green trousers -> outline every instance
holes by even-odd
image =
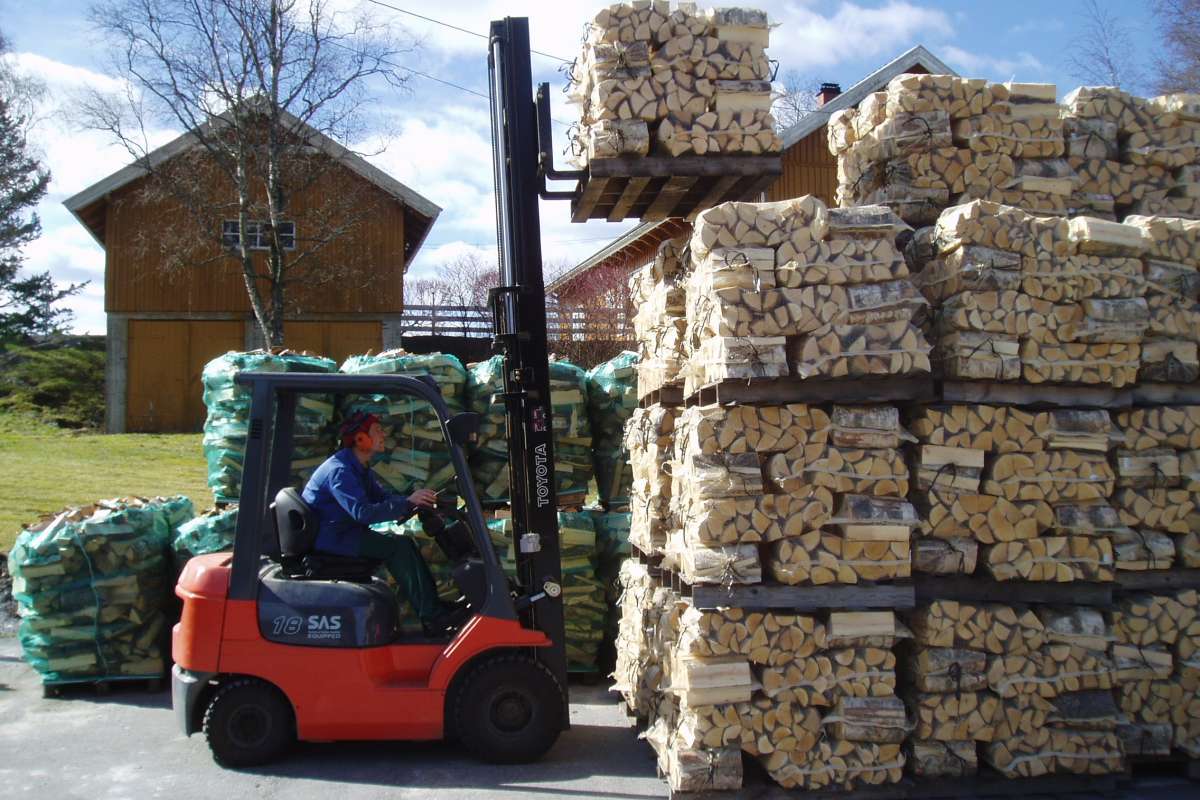
[[[398,585],[402,599],[408,599],[421,621],[430,621],[440,609],[435,581],[416,544],[409,537],[367,530],[362,533],[358,557],[381,560]]]

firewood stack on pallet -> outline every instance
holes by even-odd
[[[1054,84],[997,84],[955,76],[905,74],[892,79],[885,90],[869,95],[858,107],[836,111],[828,125],[829,148],[838,159],[839,181],[838,198],[841,205],[884,204],[912,225],[931,224],[944,208],[978,199],[1015,206],[1036,214],[1065,216],[1086,215],[1119,221],[1129,214],[1200,218],[1194,163],[1200,155],[1200,99],[1192,95],[1170,95],[1147,100],[1110,87],[1082,87],[1070,92],[1059,105]]]
[[[690,356],[684,390],[689,395],[696,388],[725,381],[788,376],[811,379],[875,378],[929,373],[929,345],[913,321],[920,318],[927,305],[908,279],[908,269],[894,241],[908,227],[885,207],[830,209],[814,196],[772,203],[725,203],[698,214],[690,243],[691,270],[687,280],[685,348]]]
[[[654,154],[670,156],[697,155],[756,155],[779,152],[783,149],[770,112],[772,68],[766,54],[770,26],[765,12],[741,8],[697,9],[693,3],[679,3],[673,11],[668,0],[636,0],[603,8],[588,26],[581,52],[569,71],[569,97],[581,106],[582,120],[576,155],[581,164],[600,159]]]
[[[667,387],[678,387],[682,385],[685,361],[684,340],[686,327],[685,304],[685,289],[686,269],[691,263],[686,259],[687,239],[680,238],[665,241],[659,246],[653,262],[634,272],[628,281],[631,303],[636,310],[633,319],[635,337],[638,344],[637,393],[640,400]]]

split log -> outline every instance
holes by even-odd
[[[789,261],[777,261],[775,274],[779,286],[788,288],[815,285],[866,284],[885,282],[907,277],[909,273],[903,258],[889,238],[841,238],[812,242],[807,248],[795,253]]]
[[[1003,498],[989,495],[972,495],[936,490],[927,492],[921,505],[924,511],[921,535],[951,540],[963,537],[969,537],[983,544],[1031,539],[1053,524],[1053,511],[1047,503],[1035,501],[1011,502]]]
[[[673,462],[672,478],[681,483],[681,492],[672,491],[672,496],[680,498],[684,508],[689,506],[689,501],[707,498],[755,496],[763,494],[762,473],[758,455],[753,453],[731,455],[695,455],[682,462]]]
[[[1114,664],[1104,653],[1064,644],[1046,645],[1042,650],[1022,656],[994,656],[989,658],[988,683],[990,690],[1002,697],[1009,698],[1019,695],[1037,695],[1048,700],[1069,692],[1111,689],[1115,683]]]
[[[928,444],[1000,452],[1034,452],[1044,449],[1044,443],[1034,427],[1034,414],[1002,406],[970,405],[943,405],[918,408],[909,428],[919,441]]]
[[[943,600],[938,600],[919,607],[912,612],[911,625],[916,642],[925,646],[960,648],[983,651],[995,655],[1024,655],[1040,649],[1044,640],[1044,628],[1037,616],[1027,609],[997,604],[980,605]]]
[[[958,247],[976,245],[1015,253],[1032,258],[1063,258],[1071,255],[1074,248],[1069,239],[1069,228],[1066,220],[1035,216],[1015,208],[983,201],[972,202],[946,209],[937,220],[934,237],[942,253],[949,253]]]
[[[1180,485],[1180,458],[1175,450],[1167,448],[1157,448],[1148,450],[1117,450],[1114,455],[1117,480],[1116,485],[1120,487],[1146,488],[1151,487],[1171,487]]]
[[[907,682],[919,692],[940,694],[959,692],[976,692],[986,688],[987,657],[985,653],[968,649],[918,646],[912,651],[910,656],[901,662],[901,668]]]
[[[1144,197],[1129,207],[1129,213],[1140,216],[1160,216],[1189,221],[1195,221],[1200,220],[1200,198],[1192,196],[1181,197],[1177,196],[1168,196],[1163,198],[1153,197]]]
[[[1112,496],[1112,505],[1117,509],[1122,523],[1128,526],[1181,534],[1200,531],[1200,494],[1186,489],[1118,489]]]
[[[1119,685],[1130,682],[1159,680],[1170,678],[1173,672],[1174,660],[1169,651],[1123,644],[1114,644],[1110,649],[1115,671],[1116,680]]]
[[[946,742],[912,739],[906,744],[907,765],[914,776],[920,778],[965,778],[975,775],[979,767],[975,741]]]
[[[978,541],[968,538],[941,539],[937,538],[917,538],[912,545],[912,569],[918,573],[939,575],[962,574],[971,574],[975,572],[979,551]]]
[[[650,143],[649,134],[646,122],[640,119],[618,120],[603,119],[585,127],[583,144],[588,162],[606,158],[633,157],[648,155]]]
[[[1167,169],[1174,169],[1186,166],[1200,160],[1200,127],[1189,124],[1170,127],[1151,127],[1131,134],[1121,142],[1121,158],[1125,162],[1141,166],[1157,166]]]
[[[955,118],[976,116],[993,110],[1000,112],[1008,110],[1008,89],[1002,85],[989,83],[981,79],[967,79],[949,75],[903,74],[892,79],[887,86],[887,113],[891,115],[900,112],[943,110]]]
[[[1019,255],[991,249],[971,246],[957,249],[943,257],[930,262],[922,271],[913,276],[913,283],[932,304],[940,305],[951,297],[964,292],[995,292],[1016,291],[1022,289],[1023,277],[1017,267],[1010,268],[1006,262],[1010,258],[1019,265],[1021,259]],[[1042,296],[1031,292],[1027,292],[1036,297]]]
[[[1084,731],[1043,728],[1020,738],[993,741],[983,747],[983,758],[991,766],[1009,778],[1036,777],[1057,772],[1097,775],[1123,772],[1125,768],[1123,750],[1115,732]]]
[[[1146,252],[1146,257],[1200,268],[1200,222],[1167,217],[1134,215],[1126,218],[1124,224],[1142,227],[1150,235],[1150,244]]]
[[[756,405],[713,405],[689,407],[682,412],[677,425],[680,455],[787,451],[797,447],[827,442],[831,423],[828,413],[822,409],[801,404],[757,406]]]
[[[991,741],[994,730],[994,719],[1000,704],[999,698],[990,692],[958,691],[944,694],[908,693],[905,698],[913,709],[916,725],[912,734],[917,738],[944,741]]]
[[[794,658],[806,658],[825,650],[828,644],[827,626],[810,615],[768,612],[750,612],[735,608],[700,610],[688,605],[680,613],[678,624],[679,633],[677,648],[679,652],[704,657],[741,656],[755,664],[766,665],[786,664]]]
[[[762,569],[757,547],[752,544],[741,544],[707,547],[684,544],[682,531],[678,531],[674,542],[668,541],[667,554],[675,556],[681,577],[689,584],[718,584],[723,585],[760,583],[762,579]]]
[[[945,334],[935,341],[934,359],[940,368],[941,376],[948,379],[1004,381],[1021,379],[1020,345],[1018,339],[1000,334],[965,331]]]
[[[688,290],[700,293],[708,293],[723,289],[746,289],[756,291],[775,288],[775,254],[772,248],[718,248],[710,251],[706,258],[695,265],[688,279]]]
[[[818,445],[810,445],[784,453],[771,456],[767,462],[766,473],[772,484],[784,493],[803,493],[810,486],[826,488],[834,492],[861,494],[879,497],[902,497],[908,493],[908,469],[900,452],[894,449],[878,450],[853,449]]]
[[[925,444],[918,448],[915,464],[915,486],[921,490],[937,489],[973,493],[978,493],[984,464],[985,451],[980,449],[972,449]]]
[[[800,238],[806,247],[811,241],[822,239],[828,210],[821,200],[811,195],[798,199],[767,203],[731,202],[718,205],[700,212],[694,221],[690,247],[693,258],[702,260],[715,247],[763,247],[778,248],[786,242]],[[791,259],[791,254],[786,254],[785,259]]]
[[[843,535],[852,540],[894,540],[907,538],[908,531],[920,524],[916,509],[904,500],[852,494],[840,496],[837,511],[829,518],[828,523],[838,526]]]
[[[1111,640],[1106,619],[1102,613],[1094,608],[1082,607],[1072,607],[1058,608],[1047,607],[1039,609],[1036,613],[1044,625],[1046,643],[1065,644],[1102,653],[1107,651]]]
[[[799,536],[818,529],[829,522],[834,501],[832,493],[825,489],[819,489],[804,497],[789,495],[763,495],[727,498],[705,498],[694,501],[681,511],[684,539],[690,545],[710,546],[757,542],[770,542]]]
[[[1058,115],[1014,119],[1006,114],[985,114],[953,120],[952,129],[953,140],[956,146],[965,147],[975,152],[990,153],[1002,153],[1017,158],[1055,158],[1065,155],[1065,140],[1063,134],[1063,124]]]
[[[741,658],[700,658],[692,656],[676,656],[670,666],[670,691],[678,697],[681,706],[698,706],[749,701],[754,686],[749,662]]]
[[[1109,86],[1081,86],[1064,96],[1062,104],[1064,118],[1087,120],[1106,120],[1115,124],[1117,133],[1127,135],[1158,125],[1173,125],[1175,120],[1172,116],[1156,113],[1146,99],[1134,96],[1117,88]]]
[[[1127,164],[1102,158],[1071,157],[1068,161],[1078,177],[1078,190],[1087,195],[1102,195],[1111,197],[1116,204],[1124,206],[1130,205],[1146,197],[1164,197],[1171,185],[1168,171],[1161,167]],[[1074,142],[1068,138],[1068,150],[1074,149]]]
[[[989,467],[982,487],[985,493],[1003,497],[1011,501],[1032,500],[1054,503],[1105,499],[1113,493],[1116,478],[1104,455],[1070,450],[1058,450],[1031,454],[1009,453],[998,456]]]
[[[876,697],[893,695],[896,687],[895,672],[896,657],[891,651],[883,648],[862,647],[837,649],[802,658],[798,657],[783,665],[764,667],[758,670],[759,681],[766,696],[781,701],[790,701],[802,706],[833,706],[840,697]]]
[[[1112,548],[1108,540],[1089,537],[1042,537],[1034,539],[997,544],[983,548],[981,561],[984,570],[998,581],[1019,580],[1068,582],[1077,580],[1086,581],[1111,581],[1115,579]]]
[[[736,746],[712,750],[692,750],[672,747],[665,749],[665,755],[660,754],[660,765],[672,792],[726,791],[740,789],[743,781],[741,752]]]
[[[1196,382],[1200,377],[1200,351],[1196,342],[1177,340],[1150,339],[1142,342],[1138,381],[1144,383],[1152,382],[1182,384]]]
[[[700,385],[707,385],[733,379],[741,380],[787,376],[788,372],[788,359],[785,345],[786,341],[783,337],[712,337],[705,340],[701,346],[693,355],[691,361],[692,373],[689,377]]]
[[[1118,532],[1110,533],[1109,537],[1114,551],[1115,565],[1118,570],[1129,571],[1162,570],[1171,568],[1176,558],[1176,543],[1169,535],[1156,531],[1123,527]],[[1181,554],[1181,561],[1195,560],[1186,558]]]
[[[883,697],[842,697],[838,699],[832,715],[826,716],[823,722],[830,737],[834,740],[899,744],[907,737],[909,729],[905,704],[898,696]]]
[[[827,325],[789,345],[789,354],[797,375],[804,378],[823,377],[835,378],[889,375],[899,376],[929,373],[931,368],[929,355],[931,348],[920,330],[907,321],[897,321],[883,324],[845,325]]]
[[[757,698],[746,704],[739,704],[735,707],[741,722],[741,736],[740,745],[742,750],[752,755],[766,755],[781,750],[785,751],[802,750],[816,747],[822,734],[821,717],[818,709],[802,707],[791,703],[780,703],[767,698]]]
[[[769,777],[785,789],[799,789],[814,790],[834,787],[848,790],[858,786],[897,783],[903,778],[904,757],[899,744],[858,743],[826,740],[813,750],[778,751],[761,759]]]
[[[1001,698],[994,719],[993,741],[1016,738],[1032,734],[1044,727],[1053,709],[1050,701],[1034,694]]]
[[[896,407],[879,405],[863,406],[852,406],[834,405],[830,415],[831,426],[829,440],[836,447],[854,449],[892,449],[900,447],[903,441],[911,441],[911,436],[901,427],[899,411]]]
[[[1140,296],[1144,290],[1143,265],[1141,260],[1134,258],[1076,255],[1063,260],[1049,261],[1038,259],[1026,259],[1027,269],[1020,279],[1020,290],[1029,296],[1054,303],[1069,303],[1094,298],[1131,298]]]
[[[1132,450],[1144,450],[1162,447],[1170,447],[1182,450],[1200,449],[1200,406],[1160,406],[1149,408],[1140,408],[1117,412],[1115,419],[1117,425],[1124,433],[1126,448]]]
[[[1173,645],[1176,641],[1180,631],[1196,618],[1195,609],[1189,609],[1172,596],[1137,593],[1123,596],[1112,612],[1112,630],[1115,641],[1121,644],[1148,648]]]
[[[1131,722],[1143,724],[1172,724],[1173,710],[1184,703],[1184,694],[1181,686],[1172,679],[1165,680],[1141,680],[1124,682],[1118,687],[1117,696],[1120,709]]]
[[[833,583],[856,584],[862,581],[878,581],[909,577],[911,573],[911,552],[906,528],[903,540],[855,540],[835,534],[814,531],[793,539],[785,539],[772,544],[767,561],[768,567],[775,580],[789,585],[806,584],[823,585]]]
[[[1024,337],[1034,330],[1044,330],[1053,324],[1052,316],[1055,308],[1052,304],[1019,292],[1004,291],[1000,292],[967,292],[945,299],[937,315],[938,330],[944,333],[955,331],[987,333]]]
[[[1044,343],[1067,342],[1108,343],[1139,343],[1150,326],[1150,310],[1143,297],[1110,299],[1098,298],[1085,299],[1074,305],[1060,306],[1056,309],[1053,331],[1031,331],[1031,338]]]

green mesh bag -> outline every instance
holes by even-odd
[[[202,377],[207,414],[204,428],[203,447],[208,469],[208,482],[216,502],[221,504],[238,502],[239,497],[251,397],[249,390],[233,381],[235,376],[240,371],[332,373],[336,371],[336,363],[329,359],[286,351],[275,353],[261,350],[249,352],[229,352],[210,361],[203,370]],[[301,489],[313,472],[335,447],[331,423],[334,409],[332,398],[322,395],[302,395],[298,401],[293,439],[292,485]]]
[[[426,487],[437,491],[455,485],[455,473],[437,415],[430,404],[412,397],[379,395],[354,395],[344,399],[341,409],[343,419],[359,411],[378,415],[386,435],[386,449],[370,465],[378,477],[394,491],[407,494],[416,488]],[[372,374],[430,376],[435,380],[452,414],[466,410],[467,372],[456,356],[438,353],[425,355],[410,354],[400,349],[375,355],[353,356],[342,365],[341,372],[349,374]]]
[[[190,514],[191,504],[185,497],[109,500],[84,508],[70,509],[21,531],[9,556],[14,595],[22,619],[18,631],[24,657],[48,683],[161,676],[166,666],[167,608],[173,581],[166,555],[173,527]]]
[[[632,482],[628,453],[623,444],[624,427],[638,403],[636,369],[638,358],[635,352],[624,351],[612,359],[596,366],[587,373],[588,406],[593,433],[593,458],[599,499],[607,507],[628,506]]]
[[[565,360],[551,360],[550,377],[554,440],[556,488],[561,505],[582,505],[594,473],[591,452],[592,431],[587,411],[587,384],[585,371]],[[509,501],[506,425],[504,404],[493,401],[493,396],[503,392],[503,361],[499,355],[470,366],[468,373],[467,396],[470,410],[483,416],[478,443],[471,459],[472,472],[483,503],[500,504]]]
[[[620,614],[619,601],[621,590],[618,580],[621,565],[631,553],[629,538],[631,516],[629,512],[606,512],[592,511],[592,519],[596,531],[597,551],[597,577],[603,587],[606,603],[605,632],[608,642],[615,641]]]
[[[224,509],[214,509],[192,519],[178,528],[171,539],[171,551],[176,574],[181,573],[187,562],[195,556],[232,550],[237,525],[237,506]]]

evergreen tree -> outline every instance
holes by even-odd
[[[63,299],[79,292],[84,284],[73,284],[63,288],[57,288],[48,272],[22,275],[22,248],[40,235],[42,224],[32,208],[45,196],[51,175],[30,152],[27,139],[27,118],[16,95],[19,84],[13,80],[0,80],[0,343],[25,340],[31,337],[61,332],[72,317],[70,310],[56,305]],[[4,39],[0,35],[0,56],[4,53]]]

